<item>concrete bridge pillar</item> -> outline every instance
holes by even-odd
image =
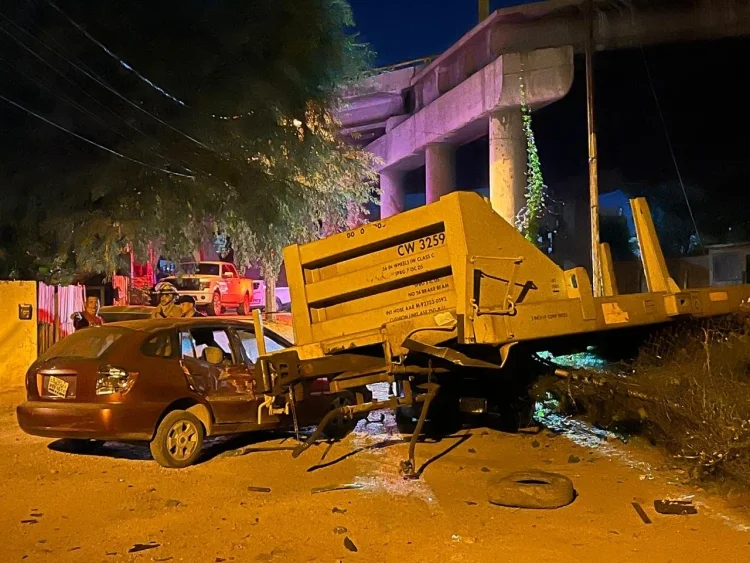
[[[525,200],[526,172],[526,143],[523,129],[522,114],[520,108],[510,108],[490,114],[489,133],[490,150],[489,161],[489,177],[490,201],[492,209],[514,226],[516,214],[523,207]]]
[[[380,172],[380,210],[381,220],[402,212],[405,208],[406,199],[405,190],[405,172],[398,170],[384,170]]]
[[[425,152],[426,176],[426,203],[429,204],[438,201],[440,197],[449,193],[455,190],[456,184],[455,146],[445,143],[435,143],[427,145]]]

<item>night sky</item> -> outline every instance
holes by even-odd
[[[361,38],[373,47],[377,54],[376,65],[383,66],[439,54],[450,46],[477,23],[478,13],[478,0],[350,0]],[[492,0],[491,10],[528,3],[528,0]]]

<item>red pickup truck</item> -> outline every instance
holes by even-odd
[[[241,277],[233,264],[225,262],[196,262],[194,263],[184,263],[179,266],[180,273],[160,280],[168,282],[175,286],[180,295],[189,295],[195,298],[197,308],[205,308],[209,316],[218,316],[228,309],[235,308],[240,315],[250,315],[253,296],[253,280]]]

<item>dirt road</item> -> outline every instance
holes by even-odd
[[[545,431],[538,435],[510,435],[484,429],[463,430],[452,437],[418,446],[418,466],[428,462],[420,481],[406,481],[398,476],[398,463],[407,451],[390,415],[382,422],[361,423],[356,432],[341,443],[317,445],[294,461],[287,449],[295,440],[265,435],[252,442],[214,442],[207,450],[204,462],[184,470],[166,470],[150,461],[147,449],[109,443],[97,454],[84,456],[55,451],[52,441],[26,436],[16,426],[12,404],[21,399],[20,393],[0,393],[0,477],[2,561],[106,562],[125,561],[178,561],[216,563],[227,561],[332,562],[336,561],[461,562],[506,561],[631,561],[635,562],[750,561],[750,522],[721,499],[697,492],[698,516],[664,516],[654,513],[652,500],[697,493],[688,487],[673,483],[681,478],[675,471],[657,469],[661,460],[655,452],[629,445],[599,442],[583,430],[574,436],[582,445]],[[502,508],[488,504],[485,484],[490,476],[521,468],[536,468],[563,473],[572,479],[579,495],[573,504],[559,510],[537,511]],[[359,489],[310,494],[313,487],[352,483],[363,486]],[[645,525],[630,504],[640,502],[653,523]],[[247,487],[268,487],[271,492],[257,492]]]

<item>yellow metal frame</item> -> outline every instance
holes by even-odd
[[[645,198],[630,201],[649,292],[625,295],[618,293],[609,245],[602,245],[603,297],[595,297],[589,276],[582,267],[564,271],[499,216],[479,195],[460,191],[441,198],[438,202],[305,245],[287,247],[284,254],[291,296],[294,331],[300,358],[313,358],[375,345],[383,346],[396,357],[409,353],[402,345],[409,334],[418,334],[419,339],[432,345],[455,338],[460,344],[500,344],[662,323],[682,315],[709,316],[735,312],[750,296],[750,286],[722,287],[720,291],[709,288],[681,291],[669,274]],[[457,320],[453,331],[444,330],[446,314]]]

